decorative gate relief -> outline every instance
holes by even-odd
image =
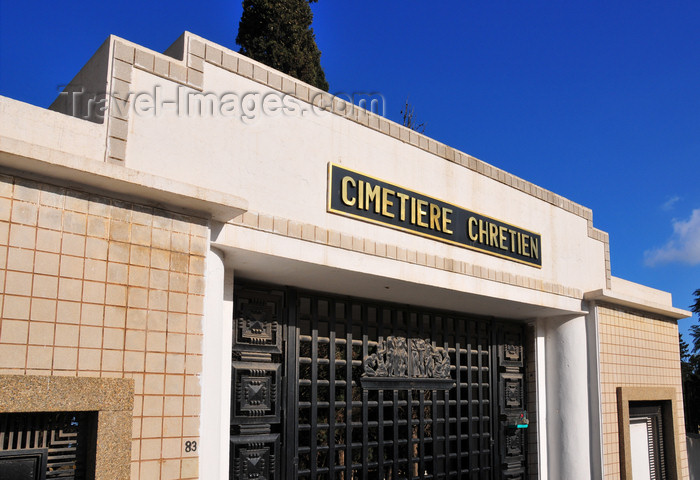
[[[514,428],[524,413],[522,327],[478,318],[287,289],[283,291],[239,286],[235,292],[235,321],[232,369],[231,444],[231,478],[265,480],[459,480],[464,479],[497,480],[525,478],[524,429]]]
[[[440,390],[452,388],[455,384],[450,375],[450,360],[447,351],[443,348],[438,348],[434,344],[422,339],[389,336],[385,339],[379,336],[375,353],[366,357],[363,362],[364,372],[361,383],[364,388],[375,389],[392,389],[396,388],[407,389]]]
[[[279,358],[282,353],[282,326],[279,321],[283,306],[283,297],[250,290],[236,291],[236,309],[234,321],[232,375],[231,428],[231,478],[242,479],[270,480],[279,478],[281,414],[281,383],[282,365]]]

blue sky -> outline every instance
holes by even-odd
[[[700,2],[689,0],[631,2],[469,1],[422,2],[386,0],[320,0],[314,6],[314,28],[331,92],[379,92],[387,99],[387,117],[398,122],[405,98],[413,104],[418,121],[426,122],[425,134],[592,209],[596,227],[610,233],[613,275],[673,293],[674,306],[687,309],[700,282],[700,27]],[[0,0],[0,95],[47,107],[56,96],[58,85],[68,83],[110,33],[163,52],[185,29],[237,51],[235,39],[242,8],[240,1],[160,2],[23,2]],[[682,333],[697,319],[679,321]]]

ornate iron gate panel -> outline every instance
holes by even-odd
[[[297,465],[296,479],[493,479],[491,396],[491,332],[487,321],[366,303],[355,300],[299,294],[297,321],[299,347]]]
[[[0,478],[7,478],[38,479],[88,480],[94,478],[96,433],[96,412],[54,412],[50,413],[0,413]]]
[[[499,421],[498,436],[498,466],[501,472],[500,478],[526,480],[526,429],[528,425],[527,413],[525,409],[525,389],[523,347],[524,330],[521,326],[504,324],[498,324],[494,332],[498,361],[497,377],[498,393],[498,417]]]
[[[242,479],[372,480],[425,479],[482,479],[521,478],[524,473],[524,430],[510,428],[510,419],[522,412],[524,399],[522,368],[522,328],[485,319],[433,312],[313,293],[236,287],[235,299],[236,311],[234,340],[231,457],[231,478]]]

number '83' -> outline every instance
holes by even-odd
[[[186,441],[185,444],[185,452],[193,452],[197,450],[197,442],[195,441]]]

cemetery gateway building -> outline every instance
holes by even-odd
[[[163,54],[110,36],[48,110],[0,96],[0,472],[13,478],[151,479],[631,479],[633,472],[657,479],[688,479],[676,320],[690,314],[672,307],[671,295],[611,275],[608,235],[596,228],[590,209],[187,32]]]

